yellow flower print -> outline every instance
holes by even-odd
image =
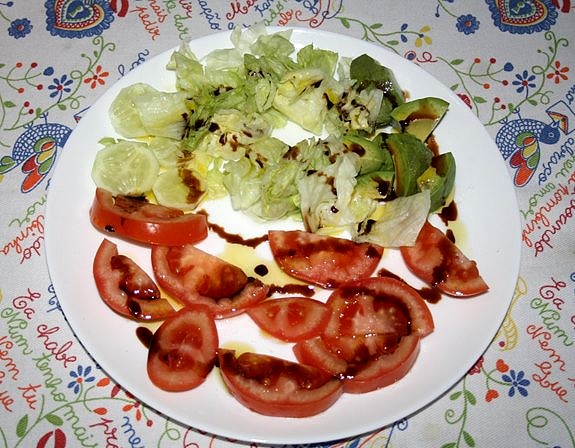
[[[419,30],[419,35],[415,40],[415,46],[418,48],[422,47],[424,43],[428,45],[432,45],[432,38],[425,34],[431,30],[431,26],[425,25]]]

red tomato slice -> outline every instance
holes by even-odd
[[[379,356],[371,358],[364,363],[352,364],[352,367],[347,369],[344,385],[344,391],[348,393],[363,393],[375,390],[390,385],[404,377],[410,370],[414,363],[418,355],[420,346],[420,335],[414,333],[402,337],[393,350]]]
[[[181,210],[150,203],[143,199],[125,196],[113,196],[110,192],[97,187],[92,206],[90,210],[90,218],[93,225],[98,229],[111,235],[150,244],[179,245],[201,241],[207,237],[208,230],[207,219],[205,215],[192,213],[184,214]]]
[[[382,278],[374,277],[344,284],[332,292],[326,304],[331,310],[331,317],[321,337],[296,344],[293,349],[299,361],[315,366],[332,375],[338,375],[343,381],[344,392],[359,393],[368,392],[388,385],[400,379],[409,371],[418,355],[420,339],[433,331],[434,327],[433,318],[423,298],[412,288],[403,281],[388,277]]]
[[[315,415],[328,409],[342,395],[342,386],[340,381],[329,374],[317,368],[266,355],[246,352],[237,357],[232,350],[219,350],[219,367],[224,381],[234,397],[245,406],[258,413],[271,416],[302,418]]]
[[[257,323],[259,327],[273,336],[286,342],[294,342],[307,339],[320,334],[323,330],[330,316],[330,312],[324,303],[318,301],[310,298],[300,297],[291,297],[287,298],[279,298],[266,300],[252,307],[247,310],[248,315]]]
[[[399,380],[407,374],[413,365],[419,353],[420,338],[416,333],[402,337],[388,346],[379,346],[372,352],[369,346],[373,346],[373,342],[367,342],[367,346],[361,346],[370,337],[344,337],[348,345],[347,349],[351,348],[355,349],[352,357],[350,353],[336,352],[324,342],[323,338],[319,337],[299,342],[294,345],[293,350],[299,362],[316,367],[342,380],[344,392],[351,393],[366,393],[389,385]],[[376,337],[380,343],[384,340]],[[342,356],[346,356],[350,359],[345,360]]]
[[[131,259],[123,255],[119,255],[116,244],[104,238],[95,256],[93,266],[93,273],[97,288],[102,299],[112,310],[126,317],[140,321],[148,321],[164,319],[169,316],[174,314],[175,310],[167,300],[162,298],[158,287],[150,277]]]
[[[176,392],[193,389],[203,383],[215,364],[219,342],[217,331],[213,315],[209,309],[201,304],[183,308],[174,315],[163,322],[152,338],[148,354],[147,365],[147,371],[150,379],[158,387],[164,390]]]
[[[434,328],[433,318],[427,304],[417,291],[402,281],[391,277],[371,277],[354,282],[348,283],[333,291],[326,304],[332,309],[331,318],[324,332],[325,337],[333,339],[344,336],[360,336],[396,334],[400,337],[412,333],[417,333],[421,338],[431,333]]]
[[[370,276],[376,268],[383,253],[383,247],[368,243],[358,243],[345,239],[299,231],[275,231],[268,231],[270,247],[274,257],[280,268],[289,275],[304,281],[327,288],[334,288],[345,282],[351,281]]]
[[[323,341],[327,349],[351,365],[363,364],[376,357],[392,352],[400,342],[402,336],[395,333],[387,333],[383,334],[372,334],[364,335],[342,336],[335,338],[328,338],[324,337]]]
[[[217,257],[207,253],[190,244],[181,246],[152,246],[152,267],[158,284],[170,294],[185,305],[203,303],[211,309],[216,319],[224,318],[239,314],[267,297],[269,286],[254,278],[248,278],[241,269]]]
[[[298,361],[303,364],[314,366],[336,377],[344,378],[348,367],[348,363],[333,352],[327,348],[322,337],[316,337],[309,339],[300,341],[294,344],[293,351]]]
[[[441,230],[426,222],[420,232],[414,246],[402,247],[401,254],[409,269],[423,281],[449,295],[461,297],[474,296],[486,292],[489,288],[485,281],[481,277],[475,261],[469,260],[460,250]]]

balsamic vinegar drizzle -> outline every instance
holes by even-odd
[[[149,349],[153,337],[153,333],[149,328],[142,326],[140,326],[136,328],[136,335],[138,339],[146,349]]]
[[[240,235],[227,232],[224,227],[208,221],[208,228],[228,243],[241,245],[252,248],[255,248],[269,239],[267,234],[251,238],[245,238]],[[314,287],[310,285],[294,283],[293,284],[277,285],[271,283],[268,296],[272,296],[274,293],[297,295],[307,297],[312,297],[316,292]],[[435,287],[424,287],[416,290],[426,302],[433,304],[438,303],[442,297],[441,291]],[[445,206],[438,215],[445,225],[457,219],[458,212],[456,204],[453,200],[449,205]],[[154,333],[149,328],[142,326],[136,327],[136,335],[145,348],[149,348]],[[377,271],[376,276],[381,277],[391,277],[401,281],[407,283],[403,278],[385,268],[381,268]],[[265,264],[261,263],[254,267],[254,273],[261,277],[266,276],[269,272],[268,268]],[[455,243],[455,237],[452,229],[447,229],[446,234],[449,239]],[[196,212],[208,216],[208,213],[204,210]]]
[[[215,233],[221,238],[225,240],[226,242],[234,244],[238,244],[253,248],[254,248],[268,240],[267,234],[258,237],[250,238],[245,238],[239,234],[235,234],[227,232],[224,227],[214,223],[208,221],[208,228]],[[197,212],[203,214],[208,218],[208,214],[205,210],[201,210]]]
[[[441,292],[438,288],[432,287],[424,287],[416,290],[425,301],[432,304],[437,303],[441,300],[442,296]],[[390,277],[408,284],[404,279],[392,272],[384,268],[377,271],[377,277]]]

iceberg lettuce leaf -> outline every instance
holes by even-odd
[[[356,242],[370,242],[386,247],[413,246],[421,228],[428,217],[430,206],[430,194],[427,190],[410,196],[400,197],[388,202],[379,203],[372,215],[357,226],[352,237]]]
[[[125,138],[139,138],[153,136],[181,139],[186,125],[185,117],[189,111],[186,102],[186,94],[182,92],[162,92],[147,84],[141,83],[136,83],[121,90],[110,106],[109,115],[114,129]]]
[[[325,73],[319,69],[301,69],[290,72],[284,76],[278,85],[276,93],[273,101],[274,108],[284,114],[289,119],[303,128],[317,135],[323,133],[325,117],[327,112],[327,105],[324,95],[325,90],[321,86],[322,82],[326,77]]]
[[[316,232],[323,228],[346,228],[359,220],[353,214],[354,209],[349,206],[352,198],[358,172],[357,165],[357,155],[352,153],[343,153],[330,165],[322,170],[308,172],[299,180],[298,185],[302,217],[307,230],[312,232]]]

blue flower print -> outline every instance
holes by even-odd
[[[8,30],[9,35],[17,39],[22,38],[29,34],[33,28],[29,19],[25,18],[20,19],[16,19],[12,21]]]
[[[405,43],[409,40],[408,39],[403,33],[408,27],[408,25],[407,23],[403,23],[400,28],[401,32],[400,38],[403,43]]]
[[[479,29],[480,22],[476,18],[476,17],[470,14],[462,15],[457,18],[456,28],[460,32],[462,32],[466,35],[472,34]]]
[[[529,386],[530,382],[529,380],[525,378],[525,375],[523,371],[516,372],[515,370],[511,369],[509,375],[505,374],[501,375],[503,380],[511,385],[508,393],[509,397],[513,397],[517,391],[521,396],[526,397],[528,394],[526,387]]]
[[[74,379],[68,383],[67,387],[73,390],[74,393],[77,394],[80,392],[82,384],[85,382],[93,382],[95,379],[95,377],[90,375],[92,370],[90,366],[84,367],[80,364],[75,371],[71,371],[70,376]]]
[[[52,84],[49,85],[48,88],[51,92],[49,96],[52,98],[58,97],[57,100],[59,103],[64,93],[68,93],[72,90],[69,86],[74,82],[65,74],[58,78],[53,78]]]
[[[515,74],[516,79],[511,83],[518,88],[515,90],[519,93],[521,93],[525,90],[527,96],[530,88],[535,88],[536,84],[532,82],[537,78],[532,73],[530,76],[529,71],[525,70],[520,74]]]

